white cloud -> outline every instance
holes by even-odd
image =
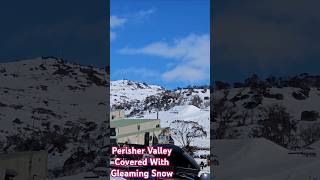
[[[133,15],[135,19],[136,18],[138,20],[142,20],[147,18],[151,15],[155,13],[156,10],[153,8],[152,9],[144,10],[142,10],[138,12]]]
[[[116,16],[110,16],[110,27],[111,29],[122,26],[127,22],[127,19],[125,18],[120,18]]]
[[[127,75],[139,76],[144,79],[150,78],[154,78],[159,76],[160,75],[156,72],[149,69],[136,67],[128,67],[130,68],[125,68],[119,69],[112,73],[115,76],[122,76]]]
[[[174,81],[195,82],[200,81],[209,80],[210,58],[210,37],[208,34],[200,35],[192,34],[184,38],[175,40],[170,44],[166,42],[157,42],[149,44],[144,47],[140,48],[130,48],[126,47],[118,51],[121,52],[119,53],[132,55],[135,54],[140,54],[156,56],[165,58],[169,59],[173,59],[177,61],[177,65],[163,73],[162,77],[164,80],[173,82]]]
[[[169,82],[176,81],[181,81],[191,83],[206,79],[206,75],[204,71],[201,69],[186,65],[187,66],[181,65],[180,65],[171,70],[167,71],[166,72],[162,74],[162,78],[167,81]]]
[[[117,33],[113,29],[121,27],[130,21],[142,21],[146,19],[156,11],[153,7],[152,9],[144,10],[139,11],[135,13],[133,13],[124,17],[121,17],[113,15],[110,16],[110,39],[111,41],[117,38]]]
[[[124,25],[127,21],[127,19],[126,18],[122,18],[115,16],[110,16],[110,39],[112,42],[115,38],[116,40],[117,34],[114,30],[114,28],[120,27]]]

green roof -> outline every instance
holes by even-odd
[[[110,126],[113,127],[122,127],[131,125],[135,124],[139,124],[149,122],[156,121],[159,119],[120,119],[118,120],[114,120],[109,123],[111,123]]]

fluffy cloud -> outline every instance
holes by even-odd
[[[119,69],[112,73],[113,76],[138,76],[145,79],[150,78],[154,78],[158,76],[158,73],[149,69],[136,67],[131,67],[129,68],[125,68]]]
[[[117,33],[113,29],[121,27],[130,21],[142,21],[150,17],[150,15],[154,14],[155,13],[155,9],[151,8],[153,9],[141,10],[135,13],[126,16],[124,17],[126,18],[113,15],[110,16],[110,39],[111,41],[117,38]]]
[[[125,18],[120,18],[116,16],[110,16],[110,39],[111,41],[115,39],[116,39],[117,35],[117,33],[112,29],[123,26],[127,21],[127,19]]]
[[[134,19],[139,20],[143,20],[148,18],[153,14],[154,14],[156,10],[153,8],[152,9],[144,10],[142,10],[132,15],[134,18]]]
[[[110,28],[113,28],[111,29],[124,25],[126,23],[127,19],[125,18],[120,18],[116,16],[110,16]]]
[[[208,74],[206,74],[204,70],[190,66],[186,65],[187,66],[181,65],[180,65],[171,70],[167,71],[162,75],[163,79],[164,79],[169,82],[180,81],[188,82],[191,83],[196,82],[200,80],[203,80],[207,79]]]
[[[186,82],[193,83],[198,81],[202,81],[209,80],[210,60],[210,37],[208,34],[200,35],[192,34],[188,36],[180,39],[175,39],[172,43],[164,42],[155,42],[147,45],[141,48],[130,48],[126,47],[118,51],[121,52],[119,53],[132,55],[137,54],[141,54],[161,57],[163,58],[175,60],[176,65],[162,74],[163,79],[169,82]]]

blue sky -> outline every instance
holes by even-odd
[[[111,80],[127,79],[155,84],[168,88],[182,87],[189,85],[198,85],[209,84],[210,58],[210,13],[209,0],[189,0],[185,1],[179,0],[138,0],[134,1],[130,0],[111,0],[111,17],[110,21],[111,35],[110,63],[111,71]]]

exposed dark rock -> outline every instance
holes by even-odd
[[[267,92],[267,93],[262,94],[265,96],[263,97],[270,98],[280,100],[282,100],[284,98],[283,94],[278,93],[276,94],[271,94]]]
[[[315,111],[305,111],[301,112],[301,120],[304,121],[316,121],[319,117],[319,113]]]
[[[43,108],[34,108],[32,111],[33,114],[37,113],[40,114],[50,115],[57,118],[61,119],[62,117],[59,115],[53,112],[52,110]]]
[[[0,68],[0,73],[6,73],[6,69],[3,67]]]
[[[219,81],[216,81],[215,84],[215,89],[217,90],[226,89],[230,88],[230,84],[228,83],[223,82]]]
[[[12,122],[18,124],[19,125],[24,123],[19,119],[19,118],[15,118]]]
[[[93,69],[85,68],[80,68],[80,72],[81,72],[87,75],[86,77],[90,84],[93,83],[97,85],[98,86],[106,86],[106,82],[105,80],[98,77],[99,73]]]

